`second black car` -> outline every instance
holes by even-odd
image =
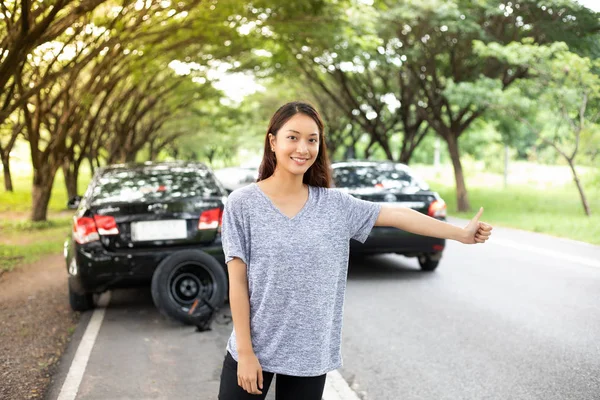
[[[382,203],[394,207],[408,207],[436,219],[445,220],[446,214],[446,204],[437,192],[431,191],[428,185],[423,181],[407,166],[403,164],[390,162],[360,161],[338,162],[332,164],[335,187],[363,200]],[[437,268],[445,246],[445,240],[412,234],[393,227],[374,227],[371,232],[366,242],[362,244],[354,240],[351,241],[351,255],[364,255],[386,253],[397,253],[409,257],[417,257],[421,269],[425,271],[432,271]]]

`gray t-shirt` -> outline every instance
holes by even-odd
[[[341,351],[341,338],[343,309],[349,254],[349,242],[351,238],[365,242],[379,214],[380,204],[357,199],[339,190],[309,186],[309,197],[301,211],[291,219],[280,212],[256,183],[231,192],[225,207],[222,227],[223,247],[227,262],[238,256],[246,264],[249,288],[251,337],[253,349],[264,371],[296,376],[319,376],[342,366]],[[238,360],[235,329],[227,344],[227,350]]]

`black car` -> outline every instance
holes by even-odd
[[[83,311],[94,307],[93,294],[103,292],[109,289],[151,284],[153,300],[162,313],[185,323],[198,325],[199,321],[208,319],[224,301],[227,290],[227,278],[220,234],[222,214],[227,193],[209,168],[201,163],[179,162],[165,162],[108,166],[96,172],[84,196],[71,201],[72,208],[78,207],[74,217],[72,236],[65,244],[70,304],[73,310]]]
[[[390,162],[358,161],[338,162],[332,164],[333,177],[335,187],[363,200],[377,202],[392,206],[408,207],[437,219],[445,220],[446,214],[446,205],[438,193],[430,190],[428,185],[416,176],[409,167],[403,164]],[[445,246],[445,240],[417,235],[390,227],[374,227],[364,245],[355,240],[351,240],[350,251],[352,256],[386,253],[396,253],[411,257],[417,257],[422,271],[432,271],[437,268]]]

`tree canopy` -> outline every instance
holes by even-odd
[[[86,160],[93,169],[104,164],[165,157],[201,159],[214,166],[232,163],[239,151],[260,151],[263,132],[273,111],[285,101],[299,98],[311,100],[322,111],[327,127],[327,143],[335,158],[370,157],[378,153],[389,159],[407,163],[432,134],[444,141],[454,169],[459,211],[470,207],[461,157],[461,137],[476,130],[482,120],[494,125],[505,143],[519,147],[520,155],[532,141],[554,149],[569,162],[593,162],[598,156],[596,113],[600,15],[570,0],[471,1],[463,0],[304,0],[300,1],[260,0],[249,3],[232,0],[132,1],[6,0],[0,10],[0,150],[6,189],[10,190],[10,151],[18,139],[29,142],[34,173],[32,219],[44,220],[56,171],[62,169],[70,196],[76,194],[79,167]],[[268,88],[237,103],[217,88],[224,71],[252,76]]]

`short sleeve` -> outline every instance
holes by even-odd
[[[235,257],[240,258],[248,266],[248,242],[246,226],[243,216],[243,199],[238,196],[233,192],[227,200],[224,209],[222,225],[222,239],[223,249],[225,256],[225,262],[227,263]]]
[[[362,243],[364,243],[368,237],[379,215],[382,206],[378,203],[358,199],[346,193],[340,191],[342,202],[342,209],[346,211],[350,237]]]

